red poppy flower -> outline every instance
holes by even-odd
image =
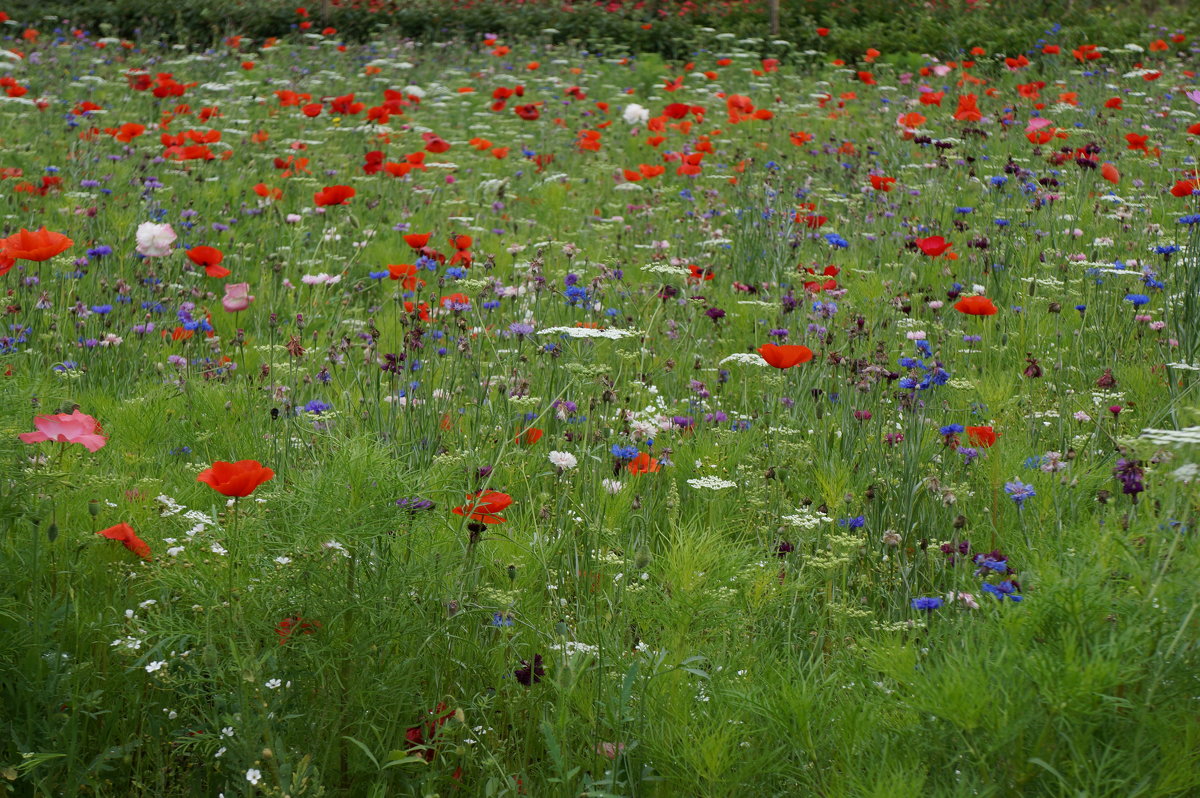
[[[544,434],[543,430],[536,428],[528,428],[516,437],[517,444],[531,445],[535,444],[542,438]]]
[[[396,264],[388,266],[390,279],[395,280],[403,280],[402,285],[405,290],[414,291],[426,284],[424,280],[418,277],[418,270],[416,266],[411,264]]]
[[[340,185],[335,185],[326,187],[321,191],[314,194],[314,202],[319,206],[343,205],[348,204],[348,200],[356,195],[356,190],[350,186]]]
[[[628,463],[627,468],[632,474],[637,475],[648,473],[652,473],[660,471],[659,461],[653,458],[648,454],[643,452]]]
[[[294,634],[302,634],[307,635],[315,633],[321,626],[321,622],[306,619],[299,615],[285,618],[277,624],[276,629],[279,645],[284,645],[289,642]]]
[[[48,231],[44,225],[41,229],[32,232],[23,228],[17,233],[0,240],[0,253],[10,258],[41,262],[48,260],[62,253],[74,244],[73,240],[60,233]]]
[[[451,509],[454,514],[468,516],[471,520],[489,524],[505,523],[506,519],[497,514],[503,512],[513,501],[512,497],[504,493],[492,490],[488,490],[475,494],[467,494],[468,504]]]
[[[991,426],[968,426],[966,430],[970,442],[977,446],[990,447],[996,442],[998,435]]]
[[[96,533],[106,538],[120,542],[129,550],[143,559],[152,560],[150,546],[139,538],[134,530],[129,524],[123,522]]]
[[[420,250],[427,245],[431,234],[426,233],[424,234],[407,234],[403,236],[406,243],[411,248],[415,250]]]
[[[223,495],[231,497],[247,497],[261,484],[272,479],[274,475],[273,470],[264,466],[256,460],[243,460],[235,462],[215,461],[211,467],[201,472],[196,481],[204,482]]]
[[[972,296],[960,299],[955,303],[954,308],[965,315],[986,316],[994,315],[999,311],[990,298],[983,296]]]
[[[787,369],[812,360],[814,354],[808,347],[801,345],[786,345],[766,344],[759,348],[758,352],[769,365],[779,369]]]
[[[952,247],[952,243],[947,241],[941,236],[933,236],[931,237],[916,239],[915,243],[925,255],[932,257],[940,256]]]
[[[897,178],[877,175],[870,175],[870,179],[871,187],[877,191],[890,192],[893,186],[896,182]]]
[[[230,270],[219,265],[223,259],[223,253],[218,249],[207,246],[196,246],[186,251],[187,258],[198,266],[205,268],[207,277],[222,278],[232,274]]]
[[[540,111],[537,104],[531,103],[529,104],[519,105],[514,108],[515,113],[523,119],[529,121],[533,121],[538,119],[540,115]]]

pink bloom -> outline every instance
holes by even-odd
[[[256,298],[248,293],[250,287],[248,283],[225,284],[225,295],[221,300],[223,308],[228,312],[232,313],[246,310],[253,301]]]
[[[1024,132],[1028,133],[1036,131],[1053,124],[1051,120],[1042,117],[1038,117],[1030,120],[1026,127]]]
[[[1196,89],[1184,93],[1186,96],[1195,103],[1200,104],[1200,89]]]
[[[106,445],[106,438],[102,435],[99,423],[92,417],[76,410],[71,414],[57,414],[34,417],[34,423],[38,431],[18,434],[21,441],[29,444],[48,441],[67,443],[80,443],[93,453]]]
[[[136,250],[145,257],[165,257],[171,254],[173,244],[178,237],[170,224],[158,224],[150,222],[145,222],[139,225],[136,235]]]

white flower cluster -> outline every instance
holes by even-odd
[[[1158,445],[1177,445],[1200,444],[1200,425],[1177,430],[1147,428],[1142,431],[1141,437]]]
[[[804,507],[800,507],[795,514],[782,517],[782,521],[805,530],[809,530],[814,529],[823,523],[830,521],[828,517],[821,512]]]
[[[721,360],[720,365],[732,362],[746,365],[763,366],[769,365],[758,353],[735,353]]]
[[[610,328],[602,329],[579,327],[554,327],[537,330],[538,334],[563,334],[573,338],[594,338],[617,339],[643,335],[638,331],[634,330]]]
[[[713,476],[708,476],[686,480],[688,484],[698,489],[721,490],[727,488],[737,487],[737,483],[732,481],[726,480]]]

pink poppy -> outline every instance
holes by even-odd
[[[50,441],[66,443],[78,443],[86,447],[89,451],[94,452],[106,445],[107,440],[103,435],[99,424],[95,418],[75,410],[73,413],[36,416],[33,421],[38,431],[19,434],[19,439],[28,444]]]

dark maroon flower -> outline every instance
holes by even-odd
[[[519,683],[527,687],[535,683],[540,682],[541,678],[545,675],[545,671],[542,665],[542,656],[539,654],[534,656],[532,664],[525,660],[521,661],[522,667],[513,671],[513,674]]]

